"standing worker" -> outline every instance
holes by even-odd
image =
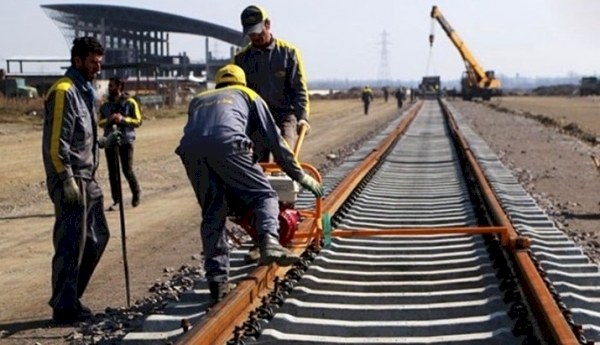
[[[109,135],[115,126],[123,135],[120,146],[105,150],[113,205],[109,208],[109,212],[115,210],[120,202],[119,197],[119,190],[121,187],[118,183],[117,159],[117,150],[119,153],[122,171],[128,183],[132,194],[132,206],[137,207],[140,202],[140,197],[141,191],[136,177],[133,170],[133,155],[134,151],[133,144],[136,137],[135,128],[141,126],[142,120],[140,109],[138,104],[134,98],[130,97],[124,93],[124,82],[119,78],[111,78],[108,85],[109,97],[108,101],[101,106],[100,111],[99,126],[104,128],[104,132],[105,136]]]
[[[368,114],[370,102],[373,100],[373,93],[369,86],[367,85],[366,84],[361,93],[361,98],[364,104],[364,114],[366,115]]]
[[[388,87],[383,87],[382,89],[385,103],[389,102],[388,101],[389,93]]]
[[[91,310],[83,305],[80,300],[109,240],[109,230],[103,208],[103,194],[95,179],[99,158],[99,148],[105,145],[112,146],[118,140],[120,133],[116,131],[106,138],[101,138],[97,142],[97,129],[95,117],[96,94],[91,82],[100,70],[104,51],[103,47],[94,37],[83,37],[74,39],[71,51],[71,65],[64,77],[58,80],[49,90],[45,98],[45,114],[42,143],[42,153],[49,196],[54,204],[55,220],[53,235],[55,253],[52,260],[52,296],[48,304],[53,308],[53,323],[58,325],[71,324],[85,320],[92,316]]]
[[[405,95],[401,87],[400,88],[399,86],[394,95],[397,100],[397,107],[400,108],[402,107]]]
[[[245,8],[241,14],[241,22],[244,35],[249,37],[251,43],[244,48],[234,56],[232,63],[239,66],[244,70],[247,80],[247,86],[261,96],[267,104],[284,138],[292,149],[295,145],[302,126],[306,128],[308,133],[310,126],[308,121],[309,115],[309,98],[305,73],[301,56],[299,49],[286,41],[273,37],[271,30],[271,21],[264,9],[256,5],[252,5]],[[258,244],[255,244],[245,256],[245,260],[249,263],[258,261],[260,256]],[[254,147],[255,153],[259,158],[259,162],[270,162],[270,152],[264,147]]]
[[[201,234],[206,275],[212,300],[217,303],[229,290],[228,278],[229,270],[229,250],[225,225],[228,209],[240,206],[253,209],[258,231],[261,264],[275,263],[281,266],[289,266],[300,258],[279,244],[278,197],[253,155],[253,148],[257,143],[273,152],[275,160],[290,177],[318,197],[323,196],[323,187],[311,176],[304,173],[289,147],[282,137],[267,106],[261,97],[246,86],[245,72],[239,67],[230,63],[216,73],[216,90],[205,91],[191,101],[183,136],[175,152],[180,156],[202,210]]]

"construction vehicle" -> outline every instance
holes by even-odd
[[[581,79],[579,91],[580,96],[595,95],[600,95],[600,82],[597,77],[584,77]]]
[[[38,98],[38,93],[36,88],[29,86],[27,86],[24,78],[19,78],[7,77],[4,70],[0,70],[0,92],[4,97],[11,98],[19,97],[22,98]]]
[[[421,83],[419,85],[419,91],[423,99],[437,99],[441,94],[441,85],[440,76],[424,76]]]
[[[484,100],[490,100],[492,96],[502,96],[501,81],[495,75],[494,71],[485,71],[477,61],[465,44],[460,38],[454,29],[448,23],[437,6],[433,6],[431,13],[432,20],[437,20],[454,45],[458,50],[465,64],[466,70],[461,77],[461,89],[460,94],[463,100],[471,100],[474,98],[481,98]],[[429,37],[430,47],[433,45],[434,39],[433,31]]]

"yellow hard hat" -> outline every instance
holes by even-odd
[[[232,83],[239,84],[246,86],[246,79],[245,72],[238,66],[234,64],[228,64],[219,69],[216,74],[215,79],[216,84],[228,83]]]

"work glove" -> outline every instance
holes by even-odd
[[[300,132],[302,127],[305,126],[306,128],[306,134],[307,136],[310,131],[311,127],[307,120],[303,119],[299,121],[297,125],[297,129],[298,135]]]
[[[81,204],[81,196],[79,187],[76,182],[74,177],[69,177],[63,181],[63,188],[64,202],[71,205],[75,206]]]
[[[113,130],[106,136],[105,143],[105,147],[108,148],[112,148],[121,145],[122,133],[118,130]]]
[[[318,182],[311,176],[307,174],[304,174],[302,178],[298,181],[302,186],[303,188],[307,189],[313,193],[317,198],[322,198],[324,194],[324,190],[321,184]]]

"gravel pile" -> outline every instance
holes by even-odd
[[[145,316],[152,314],[159,314],[169,302],[177,301],[180,293],[192,288],[195,279],[203,279],[204,273],[201,267],[185,265],[176,270],[167,266],[163,271],[167,274],[172,275],[168,280],[156,282],[149,290],[151,295],[141,300],[136,301],[131,308],[107,308],[104,313],[97,313],[91,323],[82,323],[79,330],[68,335],[66,339],[71,345],[96,344],[102,345],[117,344],[128,332],[141,331]]]

